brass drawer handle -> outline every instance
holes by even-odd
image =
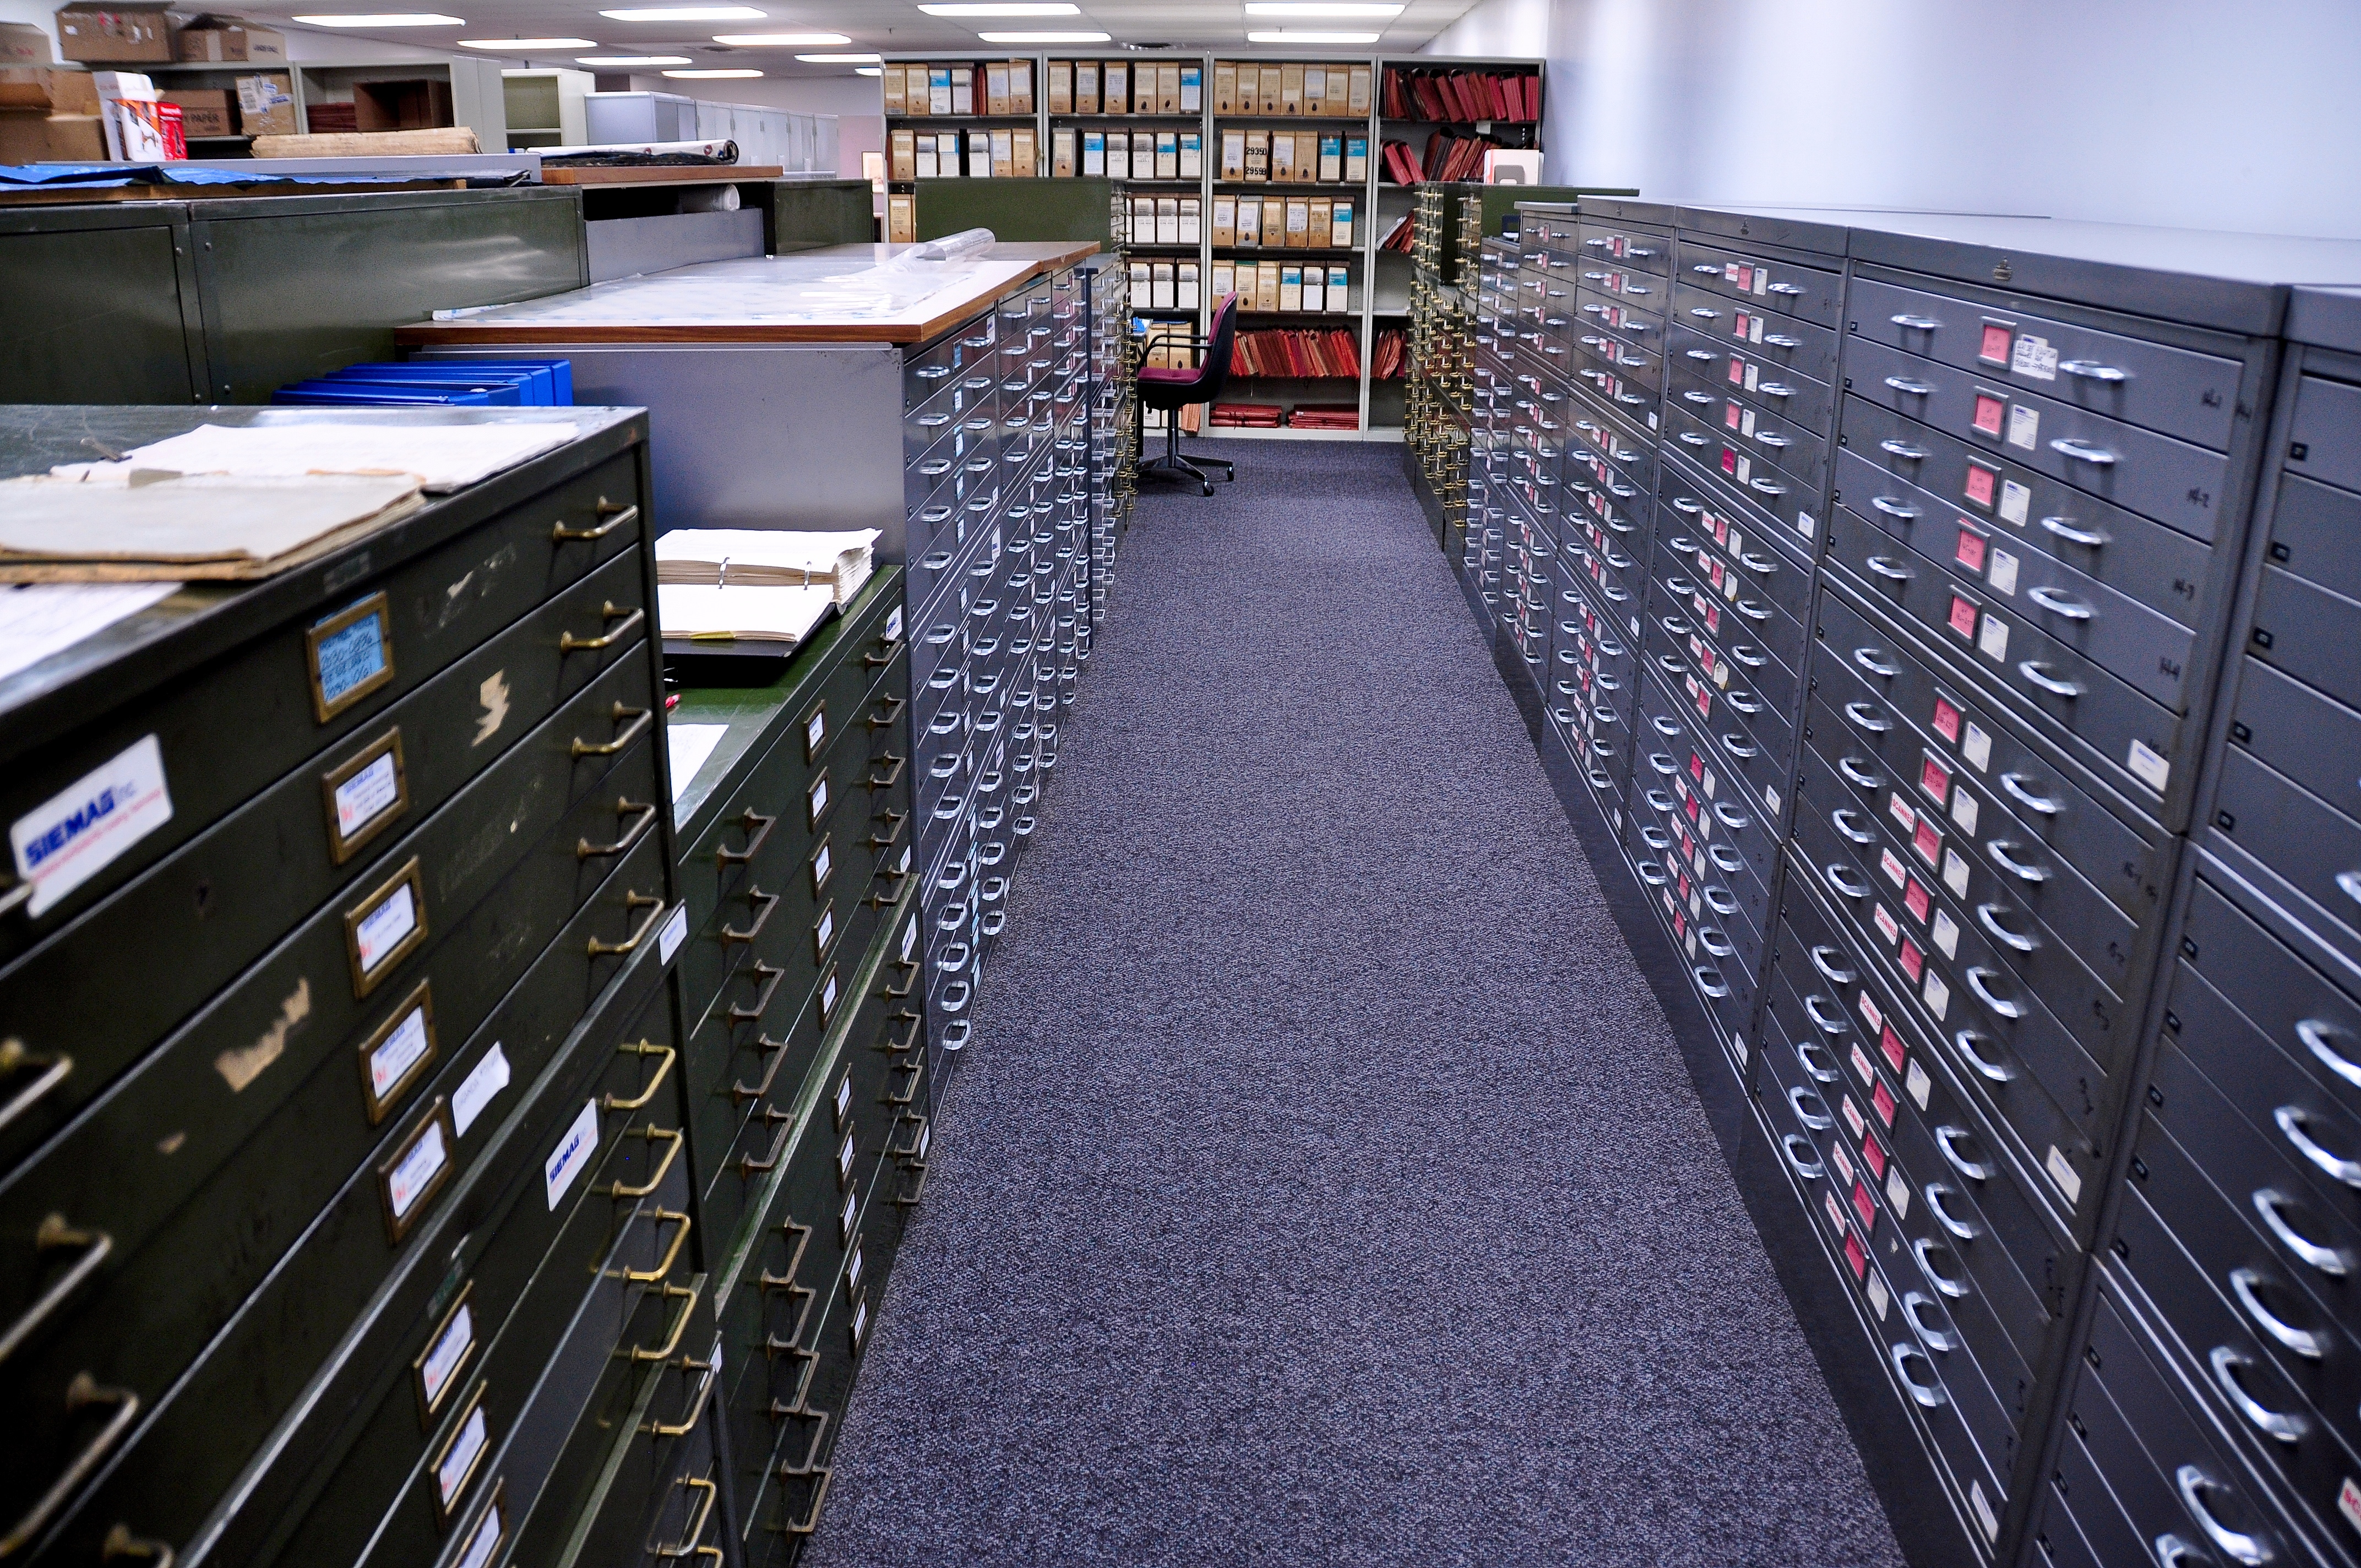
[[[758,960],[748,972],[749,977],[757,980],[761,988],[752,1008],[732,1004],[728,1014],[734,1023],[744,1023],[757,1020],[766,1009],[785,971],[783,967],[770,966]]]
[[[892,788],[901,780],[906,762],[906,757],[890,754],[879,760],[890,764],[889,770],[884,777],[869,776],[864,779],[864,785],[873,791]]]
[[[71,1229],[62,1214],[51,1213],[38,1227],[35,1238],[37,1253],[79,1247],[82,1255],[0,1338],[1,1364],[110,1256],[114,1244],[111,1235],[104,1232]]]
[[[580,651],[598,651],[612,646],[628,635],[645,620],[644,609],[635,608],[627,610],[608,601],[602,605],[601,624],[620,620],[621,623],[613,630],[597,638],[578,638],[570,632],[561,633],[559,647],[560,653]]]
[[[890,908],[900,901],[905,886],[917,873],[907,869],[881,873],[884,878],[890,879],[894,884],[891,892],[876,891],[870,894],[864,902],[878,909]]]
[[[632,708],[617,700],[612,707],[609,718],[616,720],[631,718],[631,723],[618,736],[605,743],[589,743],[577,738],[572,740],[571,756],[577,760],[589,756],[609,756],[616,754],[632,743],[653,725],[653,708]]]
[[[907,981],[899,988],[888,985],[881,990],[881,997],[896,1000],[906,998],[914,993],[922,967],[918,962],[906,960],[891,960],[887,967],[907,971]]]
[[[795,1235],[795,1249],[789,1260],[785,1276],[774,1276],[766,1268],[758,1276],[758,1287],[763,1289],[786,1288],[792,1291],[804,1288],[795,1283],[809,1241],[814,1232],[814,1226],[797,1224],[790,1218],[780,1224],[780,1231]]]
[[[809,1473],[817,1475],[818,1482],[805,1519],[775,1527],[785,1534],[797,1537],[807,1537],[816,1531],[818,1520],[832,1478],[832,1468],[819,1468]],[[821,1420],[825,1424],[826,1413],[820,1412]]]
[[[616,841],[603,845],[593,845],[585,838],[577,840],[577,860],[609,857],[626,852],[637,845],[653,827],[657,817],[657,807],[653,804],[633,803],[623,797],[618,797],[616,805],[618,817],[636,817],[631,825]]]
[[[766,1409],[766,1416],[774,1423],[812,1414],[804,1405],[810,1381],[819,1360],[819,1354],[793,1343],[774,1339],[765,1342],[765,1354],[774,1357],[783,1354],[800,1364],[803,1370],[795,1399],[792,1403],[785,1403],[774,1398]]]
[[[628,939],[619,944],[609,944],[595,937],[588,939],[588,951],[591,957],[627,955],[636,950],[661,917],[667,905],[663,898],[627,891],[624,902],[626,911],[645,906],[650,911]]]
[[[677,1225],[672,1242],[664,1257],[653,1268],[645,1270],[624,1269],[620,1277],[629,1283],[650,1284],[667,1277],[677,1261],[687,1236],[693,1227],[693,1222],[688,1214],[658,1209],[652,1213],[654,1223],[676,1222]]]
[[[710,1551],[719,1557],[719,1550],[697,1545],[712,1516],[719,1490],[719,1482],[705,1477],[680,1477],[678,1483],[684,1489],[701,1494],[694,1519],[675,1545],[656,1547],[654,1555],[672,1561]],[[682,1435],[696,1424],[694,1419],[675,1431],[658,1425],[652,1425],[645,1430],[663,1435]],[[715,1371],[708,1368],[706,1388],[709,1392]],[[702,1414],[703,1401],[701,1397],[697,1408],[698,1416]]]
[[[78,1490],[102,1461],[130,1430],[143,1404],[131,1389],[102,1387],[86,1371],[76,1374],[65,1393],[65,1406],[69,1414],[95,1404],[115,1404],[116,1412],[77,1455],[5,1539],[0,1539],[0,1557],[12,1556],[38,1535],[50,1519]]]
[[[555,543],[597,541],[637,521],[640,516],[640,508],[635,504],[611,503],[602,496],[596,503],[595,514],[609,521],[590,529],[573,529],[561,522],[554,525],[550,537]]]
[[[126,1526],[117,1522],[102,1541],[100,1555],[102,1563],[135,1560],[149,1563],[156,1568],[173,1568],[177,1559],[175,1552],[165,1542],[134,1537]]]
[[[885,1154],[886,1157],[907,1161],[917,1161],[928,1143],[928,1117],[924,1115],[913,1116],[906,1112],[896,1119],[896,1125],[906,1122],[915,1122],[917,1131],[907,1147],[895,1147],[889,1142]],[[921,1161],[911,1168],[924,1168]]]
[[[778,819],[776,816],[763,816],[749,808],[741,815],[741,823],[750,835],[743,849],[739,850],[717,849],[716,855],[718,869],[749,862],[760,850]]]
[[[774,1041],[765,1035],[757,1036],[754,1048],[769,1054],[762,1082],[751,1088],[733,1081],[730,1091],[734,1102],[742,1104],[765,1099],[770,1091],[784,1058],[786,1042]]]
[[[667,1361],[675,1354],[702,1290],[702,1281],[687,1287],[666,1285],[661,1288],[661,1296],[682,1302],[665,1343],[659,1348],[634,1346],[630,1353],[630,1360],[642,1363]]]
[[[904,1008],[891,1017],[907,1020],[911,1025],[898,1042],[888,1033],[872,1044],[870,1048],[882,1051],[891,1056],[899,1056],[915,1048],[919,1041],[919,1014]]]
[[[650,1143],[664,1142],[668,1146],[653,1175],[644,1185],[630,1186],[619,1180],[609,1185],[609,1196],[619,1199],[636,1199],[645,1197],[660,1187],[685,1145],[685,1137],[679,1130],[648,1127],[638,1130],[639,1135]]]
[[[602,1110],[632,1112],[644,1108],[660,1090],[676,1061],[677,1054],[673,1047],[657,1045],[643,1039],[634,1044],[619,1047],[619,1054],[662,1058],[653,1079],[639,1095],[627,1099],[609,1094],[601,1097]]]
[[[72,1056],[61,1053],[45,1055],[28,1050],[19,1039],[10,1038],[0,1042],[0,1076],[9,1075],[25,1069],[37,1068],[43,1069],[36,1079],[0,1107],[0,1129],[4,1129],[70,1075],[74,1067]]]
[[[749,927],[742,931],[727,924],[723,927],[719,939],[724,948],[735,943],[751,943],[754,941],[781,901],[781,895],[762,894],[758,888],[751,888],[746,895],[751,907],[759,906],[759,913]]]
[[[897,696],[889,696],[880,699],[885,709],[882,714],[873,714],[864,721],[872,729],[890,728],[898,720],[903,710],[907,705],[907,699]]]
[[[894,656],[892,652],[879,653],[863,652],[861,662],[864,667],[872,669],[881,668],[891,663]]]
[[[705,1362],[684,1356],[679,1364],[683,1369],[702,1373],[699,1390],[686,1416],[677,1423],[650,1421],[641,1430],[653,1436],[669,1438],[686,1435],[697,1426],[707,1409],[719,1370],[718,1358]],[[695,1527],[684,1534],[682,1550],[676,1552],[658,1552],[659,1556],[689,1555],[689,1544],[701,1536],[712,1506],[713,1491],[708,1491]],[[718,1492],[718,1485],[708,1480],[700,1484]],[[684,1479],[683,1486],[692,1487],[701,1483]]]
[[[897,1110],[906,1109],[913,1103],[924,1071],[924,1061],[921,1058],[912,1061],[893,1064],[889,1070],[907,1070],[911,1075],[906,1090],[898,1095],[889,1092],[884,1096],[883,1103]]]
[[[793,1121],[792,1114],[774,1111],[765,1107],[765,1118],[775,1118],[779,1124],[773,1146],[764,1158],[757,1159],[750,1155],[741,1156],[738,1164],[741,1177],[750,1177],[765,1173],[776,1168],[785,1153]]]
[[[907,814],[888,810],[878,815],[873,820],[885,824],[888,830],[883,838],[873,832],[862,841],[867,847],[881,850],[889,848],[898,841],[902,825],[907,818]]]
[[[922,1161],[913,1168],[906,1166],[905,1170],[915,1168],[918,1178],[917,1185],[912,1190],[906,1194],[897,1191],[892,1198],[896,1207],[907,1209],[916,1206],[922,1201],[930,1168]]]

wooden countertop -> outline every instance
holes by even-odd
[[[785,171],[781,166],[697,165],[597,165],[554,168],[544,166],[541,177],[544,183],[582,185],[647,185],[775,180]]]
[[[1096,252],[1094,244],[1072,242],[1010,242],[996,245],[974,260],[947,264],[939,273],[869,274],[906,247],[875,245],[834,247],[786,255],[705,263],[494,308],[455,320],[397,327],[396,341],[409,345],[503,345],[851,343],[908,344],[927,341],[1019,289]]]

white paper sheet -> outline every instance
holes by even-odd
[[[721,724],[678,724],[667,723],[666,731],[673,800],[676,803],[727,731],[729,726]]]
[[[37,584],[0,586],[0,680],[4,680],[168,597],[183,586],[177,582],[121,584]]]
[[[225,427],[207,425],[135,449],[123,461],[67,465],[51,471],[60,477],[105,484],[128,484],[134,473],[231,474],[245,478],[328,474],[412,475],[426,491],[459,489],[565,444],[577,433],[573,422],[560,422],[378,425],[330,422]]]
[[[749,638],[800,643],[834,607],[833,594],[828,587],[720,587],[658,584],[658,619],[663,635],[674,637]]]

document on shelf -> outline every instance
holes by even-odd
[[[727,724],[684,724],[666,721],[665,729],[673,798],[676,803],[728,730]]]
[[[658,623],[664,636],[698,641],[750,641],[799,644],[835,609],[835,598],[829,587],[709,586],[658,584]]]
[[[245,580],[272,576],[354,543],[409,514],[422,505],[418,483],[412,475],[316,475],[249,477],[214,474],[167,474],[144,484],[84,483],[49,476],[0,482],[0,582],[179,582],[188,579]]]
[[[760,529],[675,529],[657,538],[654,548],[660,584],[693,584],[723,587],[825,587],[839,604],[850,601],[866,583],[873,571],[872,549],[879,534],[875,530],[811,532]]]

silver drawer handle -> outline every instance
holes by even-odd
[[[2310,1360],[2323,1359],[2326,1347],[2322,1336],[2285,1322],[2263,1305],[2255,1288],[2263,1279],[2253,1268],[2242,1267],[2234,1269],[2227,1277],[2232,1292],[2244,1310],[2269,1337],[2290,1351]]]
[[[2046,673],[2047,666],[2037,661],[2027,660],[2019,663],[2018,671],[2026,680],[2039,688],[2059,696],[2070,699],[2079,697],[2084,689],[2076,682],[2056,678]]]
[[[1723,269],[1719,266],[1708,264],[1696,264],[1691,267],[1694,273],[1703,276],[1723,277]]]
[[[1897,313],[1890,317],[1891,322],[1906,329],[1930,332],[1939,329],[1942,324],[1938,319],[1906,313]]]
[[[1787,1091],[1791,1106],[1801,1124],[1813,1132],[1827,1131],[1834,1126],[1834,1117],[1828,1113],[1825,1101],[1809,1090],[1795,1088]],[[1817,1111],[1806,1110],[1806,1102],[1820,1108]]]
[[[1730,692],[1726,699],[1734,709],[1750,717],[1763,710],[1764,705],[1740,691]]]
[[[1906,521],[1914,520],[1921,515],[1921,510],[1888,497],[1875,496],[1872,498],[1872,506],[1887,515]]]
[[[1693,966],[1693,977],[1698,988],[1709,1000],[1726,999],[1730,993],[1730,989],[1708,965]]]
[[[1836,961],[1843,957],[1840,950],[1831,946],[1820,945],[1807,948],[1807,958],[1817,970],[1832,984],[1842,986],[1852,983],[1858,977],[1855,971],[1845,968]]]
[[[1908,1366],[1914,1361],[1924,1363],[1932,1372],[1933,1363],[1924,1351],[1913,1344],[1899,1343],[1890,1346],[1890,1357],[1895,1373],[1915,1402],[1927,1409],[1938,1408],[1947,1401],[1947,1396],[1939,1381],[1922,1384],[1910,1376]]]
[[[1972,1030],[1963,1028],[1955,1033],[1952,1042],[1959,1052],[1981,1076],[1994,1083],[2004,1084],[2014,1080],[2015,1072],[2004,1063],[1986,1058],[1978,1047],[1984,1040],[1984,1036]]]
[[[1949,1164],[1962,1176],[1972,1181],[1982,1182],[1990,1179],[1993,1172],[1992,1165],[1971,1159],[1959,1152],[1956,1145],[1970,1136],[1966,1129],[1953,1125],[1944,1125],[1935,1129],[1935,1135],[1940,1151]]]
[[[1734,607],[1742,617],[1759,623],[1770,620],[1770,611],[1756,601],[1749,599],[1741,599],[1734,602]]]
[[[2114,453],[2091,444],[2078,438],[2058,438],[2050,441],[2048,444],[2054,450],[2070,458],[2096,466],[2108,466],[2114,465],[2119,460]]]
[[[1743,856],[1728,845],[1717,844],[1709,849],[1708,855],[1717,866],[1726,872],[1734,873],[1745,864]]]
[[[2333,1035],[2344,1038],[2351,1038],[2343,1030],[2323,1021],[2307,1018],[2297,1021],[2295,1028],[2300,1039],[2318,1060],[2347,1083],[2361,1089],[2361,1065],[2331,1045],[2328,1038]]]
[[[1824,877],[1834,890],[1849,900],[1856,900],[1867,896],[1871,890],[1866,881],[1857,880],[1849,870],[1839,863],[1832,862],[1823,868]]]
[[[1998,920],[1996,912],[2005,907],[1996,904],[1986,903],[1976,905],[1977,920],[1991,936],[2016,952],[2030,954],[2042,945],[2037,938],[2018,934],[2003,926]]]
[[[1792,349],[1801,346],[1801,340],[1791,335],[1776,334],[1766,334],[1763,341],[1767,345],[1785,349]]]
[[[1937,1219],[1940,1226],[1956,1239],[1964,1242],[1975,1239],[1982,1234],[1977,1226],[1954,1215],[1946,1202],[1947,1198],[1959,1196],[1955,1190],[1941,1182],[1928,1182],[1921,1189],[1930,1212]]]
[[[1888,438],[1878,443],[1883,450],[1909,461],[1922,461],[1927,455],[1924,449],[1914,446],[1897,439]]]
[[[1932,1263],[1932,1255],[1938,1250],[1948,1253],[1949,1249],[1942,1247],[1930,1238],[1922,1238],[1912,1243],[1912,1252],[1924,1275],[1940,1294],[1954,1299],[1965,1299],[1970,1293],[1970,1287],[1964,1276],[1955,1278],[1941,1272]]]
[[[1679,771],[1679,764],[1666,753],[1661,751],[1649,754],[1648,762],[1653,770],[1664,776],[1671,776]]]
[[[1880,650],[1864,646],[1854,650],[1852,657],[1857,665],[1871,674],[1889,679],[1898,676],[1902,673],[1900,666],[1883,662],[1879,657]]]
[[[1653,291],[1648,288],[1626,283],[1622,288],[1622,291],[1628,295],[1641,297],[1648,296]]]
[[[1863,565],[1874,575],[1893,582],[1907,582],[1916,574],[1883,554],[1867,556]]]
[[[1747,644],[1733,644],[1729,651],[1730,656],[1739,663],[1750,669],[1760,669],[1765,666],[1768,658]]]
[[[1775,497],[1788,494],[1788,488],[1761,477],[1755,477],[1749,480],[1750,487],[1760,492]]]
[[[2105,383],[2120,383],[2127,380],[2127,375],[2122,369],[2107,366],[2096,361],[2077,359],[2060,362],[2058,368],[2065,374]]]
[[[2026,1015],[2026,1009],[2023,1004],[1991,989],[1991,982],[2002,978],[1998,971],[1983,966],[1971,966],[1965,970],[1965,979],[1971,990],[1995,1014],[2013,1022]]]
[[[1987,842],[1986,850],[1991,859],[2015,878],[2029,884],[2038,885],[2049,879],[2049,871],[2045,867],[2017,861],[2007,851],[2019,848],[2013,841],[1997,839]]]
[[[1903,1297],[1903,1308],[1913,1327],[1928,1346],[1934,1349],[1946,1352],[1959,1348],[1960,1342],[1956,1335],[1928,1321],[1927,1314],[1928,1309],[1939,1313],[1940,1310],[1933,1299],[1920,1292],[1907,1290]]]
[[[1708,406],[1719,400],[1711,395],[1694,391],[1685,391],[1681,394],[1684,399],[1700,406]]]
[[[917,368],[917,375],[922,378],[936,379],[949,376],[951,372],[950,367],[943,366],[928,366]]]
[[[2218,1486],[2195,1464],[2183,1464],[2178,1468],[2174,1480],[2186,1508],[2215,1546],[2238,1563],[2251,1568],[2269,1561],[2271,1554],[2268,1545],[2258,1538],[2229,1530],[2213,1516],[2204,1501],[2204,1495]]]
[[[1708,887],[1704,894],[1706,903],[1718,914],[1726,917],[1737,913],[1740,906],[1735,897],[1723,889],[1717,887]]]
[[[1831,821],[1841,835],[1859,845],[1867,845],[1875,841],[1876,835],[1873,831],[1855,825],[1861,821],[1859,814],[1850,808],[1839,807],[1831,812]]]
[[[2044,816],[2055,817],[2061,810],[2059,800],[2033,794],[2028,787],[2032,781],[2023,774],[2004,772],[1999,781],[2004,792],[2026,807]],[[2356,1079],[2356,1086],[2361,1086],[2361,1079]]]
[[[1933,394],[1934,387],[1899,376],[1888,376],[1883,378],[1884,384],[1906,394],[1924,397]]]
[[[1700,362],[1708,362],[1719,359],[1721,356],[1717,352],[1699,349],[1685,351],[1686,356]]]
[[[1759,444],[1777,449],[1783,449],[1794,444],[1790,438],[1758,431],[1752,438]]]
[[[1825,1174],[1825,1167],[1819,1162],[1810,1142],[1798,1134],[1789,1133],[1782,1135],[1782,1148],[1787,1160],[1799,1177],[1807,1181],[1817,1179]]]
[[[1749,571],[1758,576],[1767,576],[1776,571],[1777,567],[1776,562],[1772,558],[1741,551],[1738,554],[1739,563]]]
[[[2305,1159],[2327,1175],[2349,1187],[2361,1188],[2361,1163],[2337,1156],[2318,1143],[2304,1129],[2308,1117],[2300,1107],[2284,1104],[2274,1111],[2274,1120],[2283,1135]]]
[[[1882,776],[1863,766],[1858,759],[1849,755],[1839,762],[1837,770],[1850,783],[1862,790],[1874,790],[1883,786],[1883,781]]]
[[[2094,612],[2089,605],[2070,598],[2047,585],[2034,586],[2027,596],[2043,608],[2071,620],[2087,621],[2093,618]]]
[[[1756,389],[1763,396],[1783,400],[1794,395],[1794,389],[1784,384],[1767,381],[1760,383]]]
[[[2279,1211],[2292,1202],[2284,1194],[2268,1187],[2252,1193],[2252,1205],[2279,1241],[2300,1259],[2322,1273],[2339,1278],[2350,1272],[2347,1261],[2339,1250],[2315,1243],[2297,1233]]]
[[[1717,738],[1722,748],[1731,755],[1741,760],[1750,760],[1759,755],[1759,748],[1742,742],[1732,734],[1726,733]]]
[[[2340,890],[2356,903],[2361,903],[2361,872],[2346,871],[2336,873],[2334,880]]]
[[[2282,1443],[2291,1444],[2300,1440],[2309,1424],[2301,1417],[2269,1409],[2247,1393],[2238,1376],[2239,1368],[2253,1365],[2250,1359],[2226,1345],[2213,1347],[2208,1358],[2216,1383],[2242,1416],[2262,1431]]]
[[[1642,881],[1652,887],[1663,887],[1671,880],[1666,872],[1653,861],[1643,861],[1638,863],[1637,872]]]
[[[1824,1033],[1839,1038],[1850,1031],[1850,1026],[1841,1011],[1826,997],[1815,993],[1805,998],[1806,1010],[1815,1025]],[[1817,1069],[1806,1058],[1804,1062],[1807,1071],[1824,1082],[1834,1082],[1839,1074],[1832,1068],[1826,1069]],[[1799,1058],[1806,1048],[1822,1048],[1816,1047],[1797,1047]],[[1831,1011],[1824,1014],[1823,1007]]]
[[[1640,835],[1648,847],[1659,852],[1668,850],[1673,842],[1671,835],[1665,828],[1653,825],[1643,825],[1640,829]]]
[[[1719,311],[1708,308],[1697,307],[1690,309],[1688,313],[1693,318],[1711,320],[1718,320],[1721,314]]]
[[[1768,285],[1768,292],[1790,296],[1800,296],[1806,291],[1802,287],[1787,283],[1774,282]]]
[[[2074,520],[2068,517],[2045,517],[2040,520],[2041,526],[2055,535],[2070,542],[2092,547],[2102,546],[2110,542],[2110,536],[2101,532],[2074,527]]]

